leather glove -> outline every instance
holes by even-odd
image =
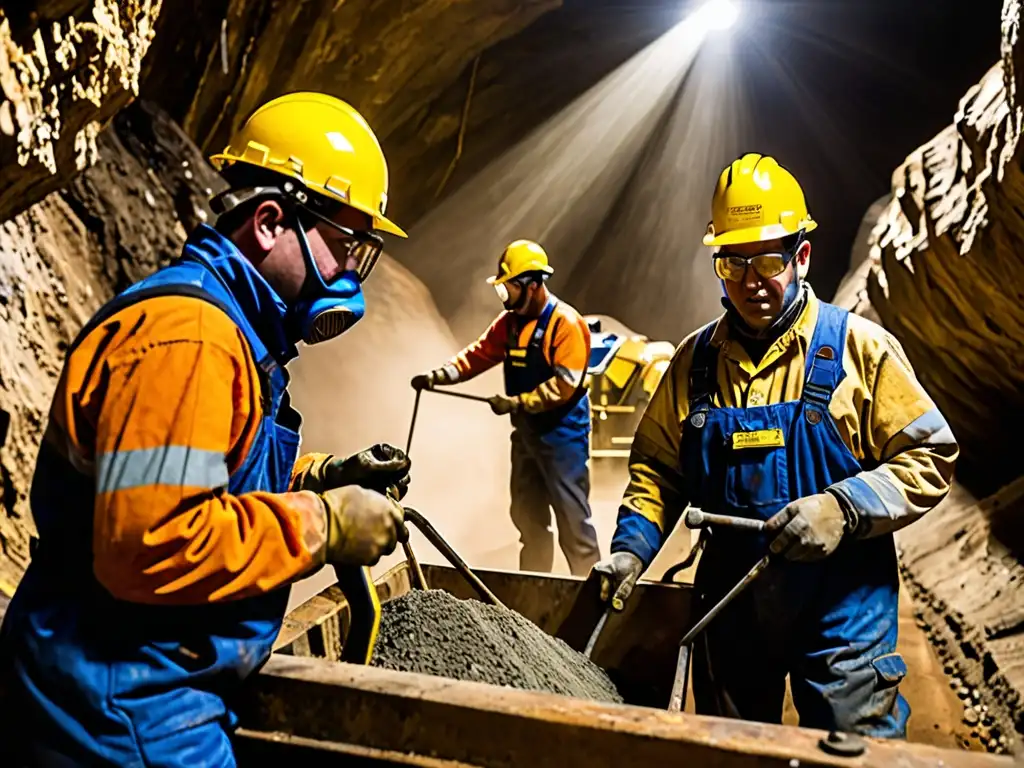
[[[397,502],[383,494],[354,485],[349,485],[328,490],[320,495],[327,512],[327,543],[324,549],[323,561],[329,564],[343,566],[374,566],[382,557],[394,551],[400,530],[404,529],[404,510]]]
[[[411,383],[412,388],[416,390],[431,390],[436,386],[443,386],[457,383],[458,379],[458,374],[453,365],[448,365],[426,373],[422,373],[417,375],[412,378]]]
[[[386,494],[391,488],[396,499],[400,501],[405,495],[409,487],[411,461],[402,450],[382,442],[346,458],[327,456],[314,465],[302,476],[294,490],[310,490],[318,493],[348,485],[356,485]]]
[[[411,461],[402,449],[385,443],[380,443],[344,459],[331,461],[323,467],[324,488],[333,488],[349,485],[356,485],[385,494],[392,488],[398,501],[406,495],[410,481]]]
[[[847,530],[848,519],[837,497],[827,492],[802,498],[790,503],[768,521],[765,527],[766,534],[778,533],[770,543],[770,552],[780,554],[787,559],[802,562],[817,561],[825,558],[836,550]]]
[[[497,415],[505,415],[514,413],[520,410],[522,406],[522,402],[519,398],[506,396],[498,394],[487,399],[493,413]]]
[[[644,569],[642,561],[634,553],[623,551],[611,554],[610,557],[596,564],[592,570],[600,575],[600,600],[607,603],[610,598],[612,609],[618,612],[623,610],[625,602],[631,594],[637,580]]]

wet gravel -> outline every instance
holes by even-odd
[[[624,701],[604,671],[560,640],[545,633],[533,623],[514,611],[473,600],[461,600],[442,590],[415,590],[384,604],[380,630],[372,665],[384,668],[530,690],[548,692],[590,700],[619,703]]]

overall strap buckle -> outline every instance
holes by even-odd
[[[529,343],[533,346],[541,347],[557,302],[557,300],[552,296],[539,317]]]
[[[809,410],[808,417],[813,423],[818,423],[823,412],[828,408],[834,392],[846,375],[842,362],[845,348],[848,312],[832,305],[822,302],[819,306],[819,314],[810,347],[802,399],[818,408]]]
[[[711,323],[701,331],[696,341],[690,375],[689,423],[695,428],[700,429],[705,425],[708,411],[713,407],[713,396],[717,389],[718,349],[710,344],[715,324]]]

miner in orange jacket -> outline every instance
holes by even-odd
[[[391,446],[377,446],[347,459],[311,454],[297,460],[300,416],[289,405],[285,364],[297,354],[296,342],[318,343],[343,333],[364,314],[361,287],[383,248],[379,231],[405,236],[384,214],[388,181],[385,158],[367,122],[348,104],[319,93],[293,93],[259,108],[215,161],[231,188],[213,203],[222,213],[215,228],[201,226],[189,237],[180,260],[128,289],[100,310],[73,343],[57,386],[33,481],[31,504],[39,536],[32,560],[4,619],[0,663],[8,709],[3,720],[17,730],[1,742],[6,750],[20,742],[31,765],[233,766],[231,694],[268,657],[285,611],[291,583],[325,565],[370,565],[394,548],[404,513],[388,493],[401,498],[408,481],[409,459]]]
[[[573,575],[585,575],[600,557],[589,505],[589,448],[590,408],[584,381],[590,350],[590,333],[587,324],[573,308],[547,290],[545,280],[553,273],[544,250],[536,243],[520,239],[510,244],[501,255],[496,275],[488,280],[495,288],[506,310],[493,322],[484,334],[441,368],[415,377],[411,383],[417,390],[465,381],[497,365],[503,363],[506,394],[490,397],[491,409],[498,415],[511,414],[514,430],[512,436],[511,517],[521,536],[520,569],[550,572],[554,561],[550,506],[556,517],[560,545]]]

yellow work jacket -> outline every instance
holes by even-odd
[[[950,428],[917,379],[898,341],[880,326],[864,318],[850,314],[843,363],[846,375],[833,394],[829,409],[844,443],[866,469],[856,476],[865,481],[878,498],[864,499],[864,494],[843,493],[842,482],[831,488],[853,507],[860,520],[855,535],[866,537],[892,532],[918,519],[947,495],[959,450]],[[678,348],[638,426],[629,463],[630,478],[620,509],[612,551],[632,551],[648,564],[690,501],[687,487],[701,479],[684,477],[680,451],[689,413],[690,372],[697,335],[695,331]],[[716,407],[741,408],[776,404],[801,398],[808,354],[821,303],[809,288],[807,304],[795,323],[772,344],[760,362],[755,364],[737,339],[730,337],[729,323],[722,316],[713,331],[710,343],[718,348]]]

